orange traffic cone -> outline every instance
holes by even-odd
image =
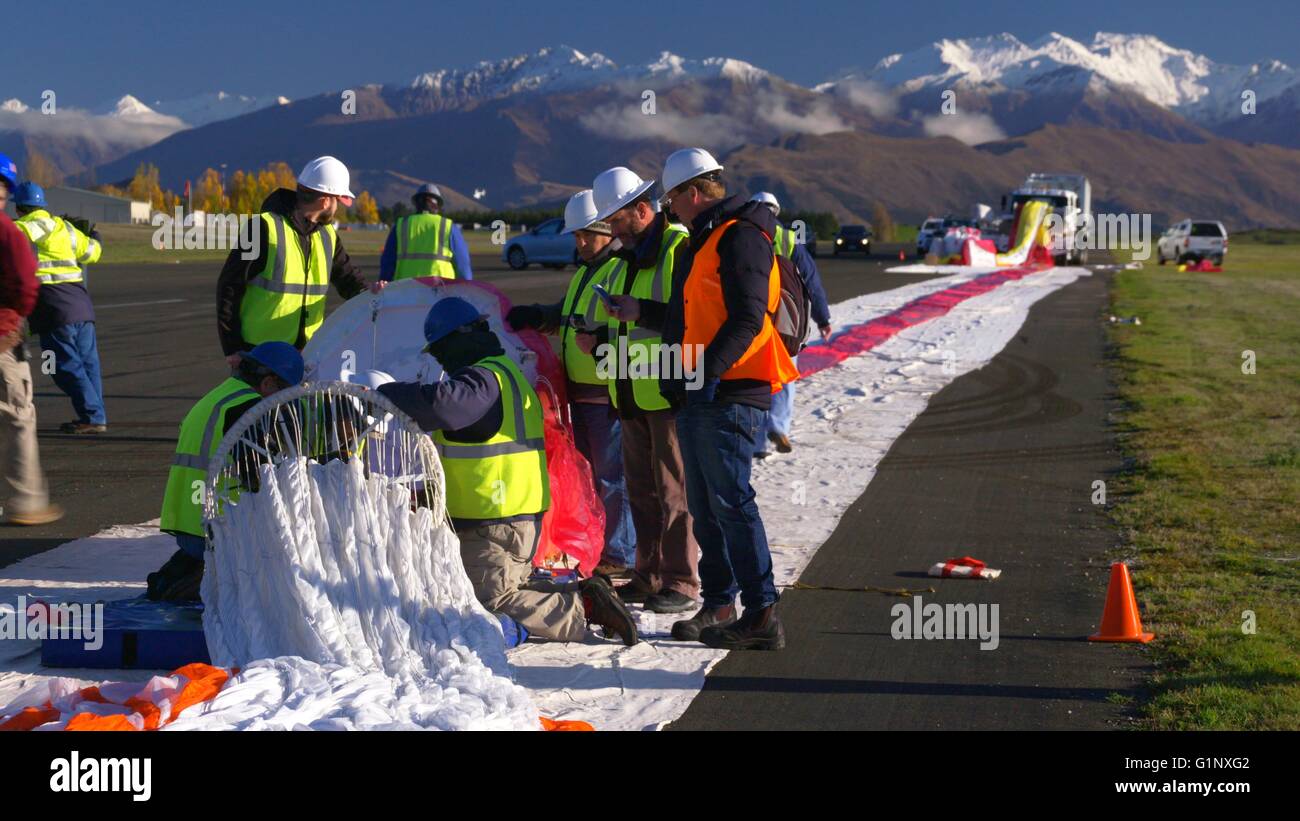
[[[1107,599],[1102,618],[1099,632],[1088,637],[1090,641],[1121,642],[1134,642],[1147,643],[1154,639],[1154,633],[1143,632],[1135,596],[1127,565],[1121,562],[1112,563]]]

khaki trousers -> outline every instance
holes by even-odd
[[[667,588],[697,599],[699,591],[698,567],[699,547],[693,535],[685,488],[685,475],[673,411],[664,410],[647,413],[635,418],[622,420],[622,442],[625,482],[637,540],[635,571],[640,579],[656,591]]]
[[[46,509],[49,504],[47,485],[40,467],[36,431],[36,411],[33,402],[32,374],[28,363],[17,359],[13,350],[0,353],[0,470],[8,499],[6,505],[9,513],[29,513]]]
[[[566,642],[582,641],[586,637],[587,625],[580,594],[549,582],[527,582],[532,570],[532,557],[541,534],[533,521],[474,526],[457,531],[460,540],[462,559],[478,600],[491,612],[504,614],[525,627],[532,636]]]

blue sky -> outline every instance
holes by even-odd
[[[249,94],[283,94],[296,98],[364,83],[405,80],[423,71],[473,64],[563,43],[584,51],[599,51],[619,63],[646,62],[665,49],[689,57],[727,56],[743,59],[803,84],[817,83],[845,66],[870,65],[889,53],[914,49],[935,40],[1009,32],[1027,41],[1053,30],[1086,42],[1096,30],[1147,33],[1225,63],[1248,63],[1270,58],[1300,65],[1300,11],[1294,2],[1111,1],[1045,2],[986,0],[899,3],[746,0],[738,4],[677,1],[597,3],[554,0],[540,3],[361,0],[276,3],[223,0],[207,5],[211,13],[181,11],[206,7],[197,2],[146,0],[121,4],[72,0],[49,8],[28,26],[15,7],[8,9],[9,47],[0,50],[0,95],[38,103],[42,89],[55,88],[63,105],[94,106],[131,92],[145,101],[177,98],[219,89]]]

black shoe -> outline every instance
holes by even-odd
[[[579,581],[578,589],[582,597],[588,623],[603,627],[607,634],[617,634],[626,646],[634,646],[638,641],[635,620],[606,580],[600,577]]]
[[[655,591],[637,575],[633,574],[631,581],[614,589],[620,599],[626,603],[645,603],[651,596],[655,595]]]
[[[784,631],[776,611],[776,603],[758,610],[746,610],[743,616],[732,625],[724,627],[717,626],[704,628],[700,633],[699,640],[706,645],[715,649],[742,650],[779,650],[785,647]]]
[[[759,461],[764,460],[770,456],[770,453],[766,451],[755,451],[753,455],[753,459]]]
[[[663,589],[645,600],[645,609],[657,613],[669,614],[686,612],[693,609],[698,605],[697,601],[679,592],[668,588]]]
[[[181,550],[177,550],[158,571],[148,574],[146,580],[147,585],[146,598],[155,601],[194,601],[200,599],[200,589],[204,568],[204,561],[193,557]]]
[[[717,608],[702,608],[692,617],[686,620],[675,622],[671,629],[672,638],[679,641],[699,641],[702,629],[713,627],[725,627],[734,624],[737,620],[737,614],[736,607],[732,604]]]
[[[776,446],[778,453],[788,453],[792,452],[792,444],[789,438],[784,434],[776,432],[769,432],[767,438]]]

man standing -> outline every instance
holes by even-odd
[[[381,281],[393,281],[410,278],[436,276],[446,278],[473,279],[469,253],[459,225],[441,214],[444,201],[439,188],[433,184],[423,184],[412,197],[415,213],[397,219],[389,234],[381,257],[379,277]]]
[[[676,421],[686,470],[686,485],[697,542],[701,545],[700,571],[705,605],[691,618],[674,624],[671,632],[677,640],[699,640],[715,648],[777,650],[785,646],[784,632],[776,612],[777,595],[768,543],[750,480],[752,457],[764,433],[764,415],[770,407],[771,395],[798,374],[771,320],[780,300],[780,279],[772,242],[776,220],[769,209],[738,196],[728,198],[720,175],[723,168],[706,150],[683,149],[669,156],[664,166],[662,206],[690,226],[692,267],[674,289],[666,307],[644,300],[617,299],[610,313],[622,318],[655,324],[654,314],[661,313],[664,343],[681,345],[687,370],[695,376],[700,388],[688,391],[679,381],[666,386],[683,404]],[[738,620],[734,600],[738,590],[745,609]]]
[[[789,258],[806,286],[811,302],[811,317],[818,327],[822,341],[829,341],[833,331],[830,321],[828,302],[815,262],[795,232],[777,222],[773,245],[776,255]],[[766,437],[780,453],[792,452],[792,444],[789,438],[796,384],[788,383],[773,397],[771,409],[766,418]],[[779,217],[781,209],[778,199],[770,192],[759,192],[750,201],[765,204],[772,212],[774,217]],[[755,458],[767,457],[766,447],[761,444]]]
[[[198,598],[204,563],[205,535],[201,497],[194,490],[205,482],[210,459],[217,451],[222,439],[244,412],[266,397],[302,382],[304,367],[302,356],[291,344],[273,341],[260,344],[242,355],[230,376],[196,403],[181,422],[176,452],[169,473],[162,506],[160,529],[174,536],[179,550],[159,569],[147,577],[147,597],[156,600],[190,600]]]
[[[38,299],[37,263],[27,238],[3,212],[10,194],[17,185],[17,167],[9,157],[0,153],[0,477],[7,488],[7,523],[17,525],[40,525],[58,520],[62,515],[61,508],[50,503],[45,479],[40,467],[36,431],[36,413],[32,395],[32,377],[23,342],[25,318],[33,311]]]
[[[629,646],[638,643],[635,621],[602,577],[582,580],[574,590],[529,580],[540,535],[541,520],[550,500],[541,405],[536,394],[477,309],[465,300],[447,296],[432,306],[425,322],[426,351],[441,364],[445,379],[432,385],[392,382],[375,388],[432,435],[441,455],[446,478],[447,510],[460,541],[463,564],[480,602],[489,610],[509,616],[536,637],[561,641],[582,641],[589,621],[615,633]]]
[[[240,353],[266,341],[283,341],[301,350],[323,321],[330,282],[345,300],[365,290],[365,281],[351,261],[333,224],[339,204],[350,206],[353,200],[348,169],[338,160],[327,155],[308,162],[297,178],[297,190],[279,189],[268,196],[254,225],[257,256],[245,260],[245,249],[232,249],[221,272],[217,287],[217,314],[220,343],[230,365],[236,364]]]
[[[574,194],[566,206],[564,233],[572,233],[582,262],[574,276],[562,301],[555,303],[514,306],[506,317],[512,329],[531,328],[560,335],[561,358],[565,371],[575,444],[591,467],[594,484],[602,499],[605,515],[605,545],[596,572],[615,578],[628,576],[635,561],[635,532],[623,474],[621,424],[605,382],[598,374],[589,343],[585,351],[578,341],[578,332],[590,332],[608,324],[608,317],[592,286],[597,285],[608,290],[628,263],[614,254],[621,245],[613,239],[608,223],[598,220],[591,189]]]
[[[53,351],[55,356],[54,382],[71,400],[78,418],[60,426],[61,432],[75,434],[100,434],[106,432],[107,424],[97,346],[95,316],[90,296],[85,286],[83,266],[96,262],[102,253],[99,234],[92,229],[88,237],[65,219],[50,214],[46,207],[45,191],[35,183],[25,182],[14,191],[15,206],[20,216],[16,224],[30,241],[38,259],[37,277],[41,285],[37,305],[29,320],[30,329],[39,335],[43,350]]]
[[[676,613],[694,610],[699,589],[699,548],[692,533],[685,486],[686,479],[673,408],[661,391],[657,371],[645,366],[659,362],[663,348],[658,329],[637,324],[636,317],[611,317],[604,332],[581,342],[600,345],[596,350],[597,367],[608,380],[610,396],[622,423],[624,473],[636,534],[636,567],[631,581],[617,589],[624,602],[644,602],[647,610],[660,613]],[[606,221],[622,246],[615,254],[625,262],[608,291],[633,299],[666,301],[684,267],[689,244],[685,232],[670,224],[666,214],[656,213],[650,191],[654,181],[645,181],[624,166],[603,171],[592,184],[597,218]]]

